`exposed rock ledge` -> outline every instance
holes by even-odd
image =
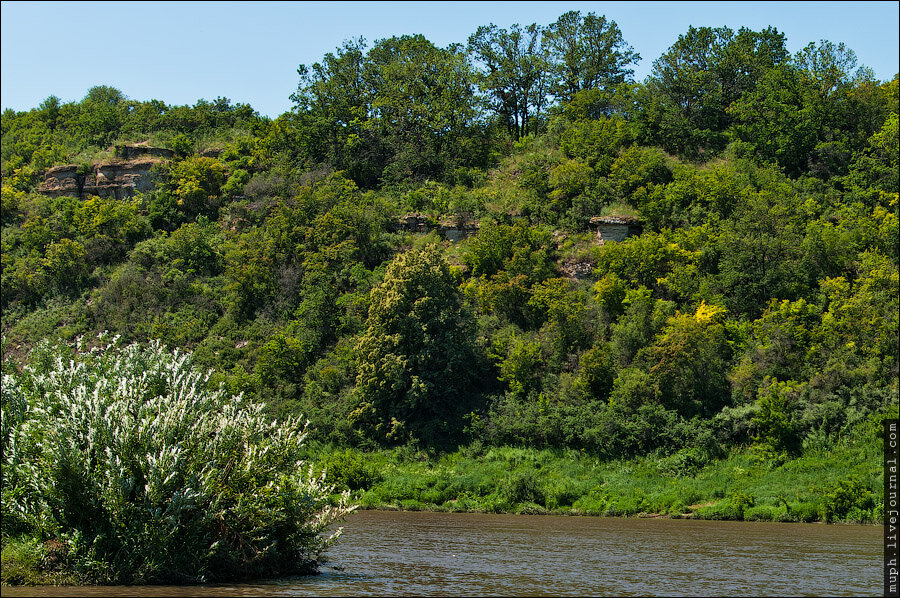
[[[116,149],[117,159],[103,161],[92,166],[92,172],[85,173],[78,165],[62,165],[48,169],[44,175],[44,180],[38,188],[39,193],[54,196],[68,195],[82,198],[93,195],[122,199],[134,196],[136,192],[141,192],[153,189],[155,182],[155,178],[151,170],[154,165],[165,161],[174,155],[171,150],[141,146],[118,146]]]

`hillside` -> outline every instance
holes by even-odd
[[[195,365],[213,370],[212,383],[264,402],[273,417],[308,416],[318,446],[367,451],[404,447],[438,455],[474,446],[577,451],[602,464],[621,459],[692,459],[699,467],[739,453],[755,466],[773,469],[853,441],[877,418],[898,412],[898,81],[876,81],[849,49],[823,40],[791,57],[778,30],[691,28],[660,58],[646,82],[633,82],[629,66],[637,59],[613,21],[569,12],[547,28],[481,28],[464,44],[440,49],[420,35],[347,42],[312,66],[300,65],[294,110],[271,120],[225,98],[184,106],[128,99],[112,86],[93,87],[81,102],[63,103],[52,96],[34,110],[2,114],[2,327],[4,372],[21,368],[29,351],[43,340],[94,339],[105,330],[125,343],[154,340],[192,352]],[[880,498],[879,475],[867,460],[854,474],[870,516]]]

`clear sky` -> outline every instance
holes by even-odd
[[[820,38],[843,43],[855,51],[860,63],[873,68],[878,79],[889,80],[900,70],[899,2],[564,2],[542,1],[488,2],[33,2],[3,1],[0,23],[0,85],[2,109],[26,110],[37,106],[52,94],[66,102],[81,100],[92,85],[112,85],[134,100],[158,99],[175,106],[222,96],[251,105],[261,113],[275,118],[292,107],[288,96],[297,88],[297,64],[316,62],[346,39],[362,36],[369,42],[396,35],[421,33],[438,46],[465,42],[478,26],[493,23],[505,29],[514,23],[547,25],[569,10],[602,14],[618,24],[626,41],[643,57],[634,75],[639,82],[648,75],[654,62],[690,25],[761,29],[771,25],[785,33],[791,53]]]

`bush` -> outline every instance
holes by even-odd
[[[763,506],[749,507],[744,513],[744,519],[747,521],[764,521],[768,522],[781,520],[786,513],[783,509],[768,505],[761,505]]]
[[[332,452],[322,459],[326,475],[326,481],[337,488],[353,490],[367,490],[380,480],[380,476],[373,466],[365,464],[363,456],[351,449]]]
[[[749,513],[756,517],[762,516],[762,510],[753,510],[755,505],[755,500],[753,496],[742,492],[736,492],[727,500],[718,502],[712,505],[698,509],[694,514],[694,518],[698,519],[719,520],[735,520],[740,521],[745,519],[745,515]]]
[[[740,520],[742,516],[740,512],[731,501],[721,501],[716,504],[700,508],[693,513],[693,518],[703,520]]]
[[[537,476],[530,470],[523,471],[514,473],[502,483],[500,492],[502,497],[511,504],[532,503],[543,505],[546,500],[545,492]]]
[[[799,503],[791,504],[788,512],[789,512],[793,520],[806,523],[811,523],[819,520],[820,505],[816,503],[806,502],[801,502]]]
[[[852,521],[867,520],[872,518],[865,513],[875,505],[872,493],[865,486],[860,480],[852,477],[841,481],[829,492],[825,494],[825,498],[822,508],[822,515],[824,522],[829,523],[846,518]]]
[[[340,533],[323,534],[328,525],[351,511],[346,496],[329,505],[330,486],[304,468],[299,456],[306,436],[305,425],[297,418],[278,423],[265,420],[262,406],[218,390],[209,390],[208,377],[193,370],[190,355],[166,350],[157,342],[145,348],[136,345],[120,348],[113,344],[88,350],[81,346],[42,344],[19,374],[4,375],[2,390],[2,516],[4,536],[20,533],[65,545],[66,558],[87,581],[106,583],[197,582],[313,572],[320,555]]]

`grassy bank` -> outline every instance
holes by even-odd
[[[883,520],[882,448],[877,418],[870,418],[834,441],[807,442],[801,456],[782,462],[763,462],[752,449],[739,448],[708,462],[697,461],[688,449],[671,455],[602,462],[584,452],[542,450],[511,447],[484,447],[476,443],[450,453],[436,454],[407,447],[367,452],[318,446],[311,449],[337,489],[350,489],[361,508],[444,511],[605,516],[658,516],[757,521],[879,523]],[[80,581],[53,553],[54,545],[27,538],[4,538],[2,557],[2,583],[9,585],[69,585]]]
[[[508,447],[483,447],[476,443],[453,452],[439,455],[404,447],[385,451],[359,452],[348,449],[331,451],[319,446],[320,463],[328,468],[328,477],[340,487],[349,488],[362,508],[445,511],[610,516],[659,516],[758,521],[878,523],[883,519],[882,449],[875,417],[834,440],[806,441],[802,454],[794,458],[766,460],[750,448],[736,448],[719,458],[704,461],[688,448],[668,456],[652,456],[604,462],[577,450],[556,451]]]

